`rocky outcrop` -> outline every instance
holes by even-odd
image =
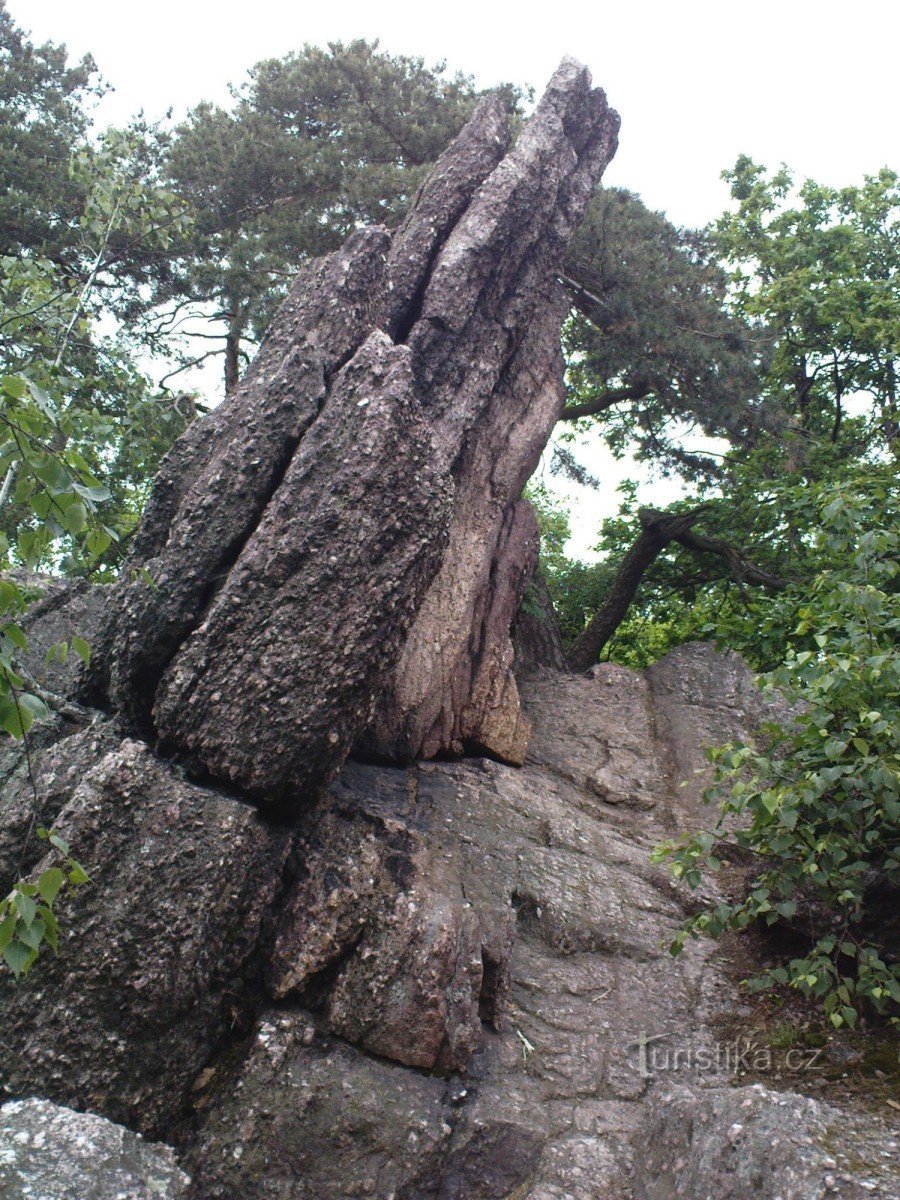
[[[889,1195],[892,1188],[890,1159],[900,1148],[880,1121],[790,1092],[774,1092],[760,1085],[733,1089],[697,1089],[675,1084],[655,1091],[641,1133],[645,1152],[635,1159],[634,1200],[691,1200],[704,1195],[720,1200],[743,1200],[751,1196],[779,1197],[783,1200],[810,1200],[832,1196],[850,1200]]]
[[[873,1121],[864,1171],[828,1152],[832,1115],[792,1094],[735,1093],[722,1035],[746,1017],[724,958],[711,942],[692,942],[674,964],[665,949],[696,901],[650,858],[663,837],[698,823],[702,745],[751,732],[765,709],[741,660],[689,645],[643,675],[606,664],[576,678],[553,670],[554,641],[539,636],[519,696],[508,630],[535,561],[536,523],[520,492],[561,406],[559,262],[614,145],[618,121],[581,66],[566,60],[512,150],[500,102],[486,100],[425,182],[400,230],[361,229],[332,257],[306,266],[240,390],[211,416],[192,427],[166,460],[96,645],[91,694],[112,704],[114,718],[65,703],[32,753],[2,759],[0,865],[9,879],[42,869],[30,837],[35,822],[53,822],[92,880],[59,900],[60,954],[43,954],[21,983],[4,982],[0,1084],[9,1095],[48,1097],[178,1144],[193,1200],[392,1198],[396,1200],[652,1200],[662,1194],[820,1198],[839,1180],[885,1200],[896,1192],[890,1133]]]
[[[360,734],[370,726],[367,744],[381,756],[405,759],[474,747],[521,762],[528,732],[519,710],[508,631],[536,553],[536,526],[518,497],[559,415],[563,397],[560,323],[566,308],[555,276],[593,188],[615,149],[618,120],[584,68],[566,59],[510,151],[508,117],[498,99],[485,100],[421,188],[403,225],[393,235],[378,227],[355,233],[338,253],[303,270],[244,383],[214,414],[188,431],[166,460],[109,614],[107,644],[94,669],[93,696],[107,696],[133,730],[154,735],[201,771],[237,785],[260,801],[297,803],[332,778]]]
[[[650,849],[674,829],[702,822],[698,781],[704,728],[720,739],[750,732],[765,711],[741,660],[685,646],[644,675],[607,664],[580,678],[542,671],[522,684],[527,718],[534,725],[529,759],[521,770],[487,759],[424,763],[405,768],[349,763],[325,797],[306,809],[294,828],[272,825],[239,800],[187,782],[140,743],[96,741],[99,763],[71,777],[61,765],[43,773],[55,806],[64,799],[57,821],[94,881],[59,913],[64,932],[59,958],[45,955],[19,986],[4,992],[3,1084],[18,1095],[45,1095],[178,1141],[193,1200],[342,1199],[393,1195],[404,1200],[653,1200],[662,1195],[818,1199],[853,1189],[887,1200],[897,1191],[888,1128],[855,1108],[840,1111],[792,1093],[731,1088],[736,1067],[728,1052],[748,1012],[714,943],[691,943],[674,963],[664,948],[696,899],[650,862]],[[58,743],[59,763],[70,742],[73,764],[108,728],[91,729]],[[858,1162],[842,1155],[846,1132],[866,1153]],[[802,1073],[775,1080],[777,1086],[805,1083]]]
[[[607,665],[585,678],[543,675],[524,684],[523,697],[535,734],[524,770],[485,760],[421,764],[408,770],[356,765],[346,769],[313,827],[326,832],[307,878],[286,908],[273,962],[288,1008],[268,1005],[240,1063],[224,1063],[199,1101],[202,1125],[186,1160],[197,1198],[251,1200],[263,1179],[272,1197],[402,1197],[406,1200],[599,1200],[650,1200],[665,1195],[820,1199],[850,1185],[886,1200],[896,1188],[889,1130],[869,1114],[842,1112],[847,1129],[870,1123],[865,1170],[856,1173],[833,1152],[837,1112],[789,1091],[735,1089],[734,1031],[748,1015],[713,943],[692,943],[674,963],[664,948],[693,902],[648,855],[675,823],[703,819],[693,764],[702,762],[702,739],[680,763],[665,731],[703,720],[725,738],[752,730],[761,711],[750,674],[739,660],[697,645],[680,649],[656,674],[706,679],[706,696],[688,688],[654,692],[644,675]],[[465,1070],[423,1074],[443,1027],[466,1031],[480,973],[483,1021]],[[495,930],[494,957],[455,973],[476,926]],[[443,992],[442,1027],[432,1001]],[[516,914],[507,939],[502,915]],[[385,883],[390,858],[396,883]],[[290,973],[292,956],[306,974]]]
[[[188,784],[140,743],[127,741],[101,757],[77,784],[69,778],[70,794],[54,823],[92,879],[59,905],[60,943],[58,956],[46,952],[21,984],[0,976],[4,1047],[0,1060],[0,1085],[9,1095],[44,1095],[61,1103],[89,1108],[152,1134],[167,1126],[219,1042],[245,1017],[248,983],[261,969],[256,955],[279,890],[291,836],[286,830],[265,825],[251,806]],[[51,773],[47,786],[60,788],[63,784]]]
[[[140,1136],[99,1116],[74,1111],[40,1099],[13,1101],[0,1107],[0,1194],[7,1200],[181,1200],[190,1181],[178,1167],[171,1147],[144,1142]]]

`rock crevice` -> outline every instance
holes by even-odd
[[[262,802],[299,804],[331,780],[356,741],[364,737],[380,756],[408,759],[479,746],[521,762],[528,731],[519,717],[508,632],[534,552],[534,530],[516,503],[563,405],[559,329],[565,307],[555,280],[563,254],[616,143],[618,119],[583,67],[566,59],[511,150],[508,116],[497,98],[485,100],[426,180],[398,231],[361,230],[330,258],[304,267],[245,380],[221,408],[187,432],[165,461],[121,584],[110,607],[105,653],[98,656],[92,685],[139,734],[153,737],[213,778],[228,780]],[[474,641],[482,648],[474,671],[467,654]]]

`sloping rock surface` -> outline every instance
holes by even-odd
[[[794,1093],[732,1088],[735,1067],[721,1043],[746,1013],[714,944],[695,942],[674,962],[664,948],[695,900],[649,861],[650,849],[676,827],[703,820],[694,770],[703,763],[702,739],[677,747],[661,731],[706,722],[719,738],[750,733],[764,710],[741,661],[695,644],[659,664],[658,676],[705,679],[705,690],[654,689],[646,676],[608,665],[581,679],[547,673],[527,680],[522,691],[534,732],[529,761],[521,771],[489,760],[419,765],[406,771],[359,765],[347,767],[310,828],[327,831],[283,914],[271,969],[274,995],[240,1061],[221,1065],[197,1103],[203,1121],[187,1160],[197,1200],[251,1200],[262,1181],[271,1197],[378,1197],[483,1200],[654,1200],[665,1195],[814,1199],[859,1192],[887,1199],[896,1191],[895,1140],[877,1117],[814,1103]],[[864,1170],[833,1151],[847,1129],[869,1129]]]
[[[146,1142],[138,1135],[103,1118],[62,1107],[40,1099],[12,1101],[0,1108],[0,1194],[6,1200],[180,1200],[190,1180],[178,1167],[171,1147]]]
[[[508,115],[497,98],[485,100],[426,180],[399,230],[359,230],[333,256],[304,267],[244,382],[214,414],[189,430],[167,457],[109,614],[105,652],[96,658],[91,695],[109,700],[134,732],[156,736],[203,772],[236,785],[260,801],[298,803],[332,778],[361,734],[380,756],[405,759],[474,747],[520,762],[528,739],[516,692],[508,631],[537,552],[534,516],[518,498],[561,410],[563,394],[560,324],[567,307],[555,277],[593,189],[615,149],[618,119],[581,65],[565,59],[511,150]]]
[[[663,1195],[818,1199],[833,1195],[895,1196],[897,1141],[879,1118],[784,1092],[732,1088],[735,1063],[721,1053],[723,1020],[731,1032],[746,1014],[716,946],[697,941],[674,963],[664,948],[695,900],[649,861],[650,849],[673,830],[699,824],[703,729],[720,739],[750,733],[766,710],[741,660],[695,645],[682,648],[644,675],[605,665],[582,677],[537,672],[522,683],[527,715],[534,728],[529,760],[521,770],[489,760],[418,764],[405,769],[350,763],[326,795],[288,830],[233,797],[194,785],[136,741],[120,742],[111,726],[91,727],[45,749],[40,779],[47,806],[94,880],[59,912],[65,936],[57,958],[46,954],[21,984],[3,988],[3,1086],[15,1096],[43,1095],[179,1142],[193,1200],[340,1200],[356,1196],[400,1200],[655,1200]],[[24,781],[12,772],[5,791],[15,795]]]

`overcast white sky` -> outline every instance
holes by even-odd
[[[388,52],[420,55],[474,75],[482,87],[507,80],[541,89],[564,53],[585,62],[622,116],[620,148],[605,181],[628,187],[680,224],[704,225],[725,207],[728,192],[718,175],[743,152],[772,167],[784,161],[799,174],[834,184],[853,183],[900,158],[897,55],[900,44],[900,4],[895,0],[677,0],[631,0],[631,4],[556,0],[540,5],[467,1],[363,3],[353,0],[286,5],[275,0],[154,0],[146,5],[109,0],[7,0],[11,15],[37,39],[64,42],[74,57],[90,51],[115,91],[99,114],[104,122],[123,121],[139,109],[156,118],[173,106],[176,116],[203,99],[226,101],[226,84],[240,81],[253,62],[314,44],[357,37],[377,38]]]
[[[742,151],[771,166],[785,161],[799,172],[827,182],[850,183],[898,158],[897,52],[900,45],[900,5],[894,0],[677,0],[632,0],[631,4],[556,0],[540,5],[466,1],[283,3],[272,0],[154,0],[146,5],[109,0],[8,0],[12,16],[38,38],[67,43],[72,54],[92,53],[116,92],[103,113],[109,119],[125,119],[140,107],[153,117],[173,106],[178,114],[202,99],[224,100],[227,82],[238,82],[254,61],[300,49],[303,44],[376,36],[389,52],[415,54],[473,74],[482,86],[506,80],[542,87],[565,52],[585,61],[623,119],[620,149],[606,179],[634,190],[682,224],[703,224],[725,207],[726,191],[718,176]]]

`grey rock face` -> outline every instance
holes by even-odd
[[[436,1077],[423,1075],[374,1059],[348,1046],[318,1034],[307,1013],[269,1014],[262,1017],[246,1061],[236,1076],[225,1074],[211,1083],[210,1101],[214,1106],[202,1144],[188,1156],[188,1168],[194,1178],[191,1200],[316,1200],[326,1197],[388,1197],[439,1154],[449,1141],[447,1083]]]
[[[80,730],[73,723],[57,717],[48,722],[37,724],[30,733],[28,749],[20,742],[5,739],[0,752],[0,889],[5,894],[19,878],[30,872],[44,856],[47,845],[34,834],[37,828],[51,826],[76,786],[121,739],[110,722],[98,722]]]
[[[750,1196],[787,1200],[824,1200],[828,1197],[857,1200],[867,1197],[888,1200],[895,1195],[897,1155],[900,1145],[878,1119],[847,1112],[791,1092],[772,1092],[759,1085],[741,1088],[697,1090],[677,1085],[660,1089],[653,1095],[640,1136],[645,1152],[635,1158],[634,1200],[700,1200],[743,1200]]]
[[[335,799],[310,821],[315,839],[297,846],[303,868],[283,907],[270,968],[270,987],[274,997],[324,1002],[323,1027],[350,1042],[393,1061],[420,1068],[463,1069],[481,1041],[482,1021],[498,1021],[508,992],[509,960],[514,922],[512,906],[477,910],[467,901],[451,864],[429,847],[427,832],[408,816],[414,774],[355,765],[347,769],[333,789]]]
[[[185,783],[140,743],[127,741],[99,761],[74,788],[55,823],[93,880],[58,905],[61,932],[58,956],[46,952],[22,982],[0,979],[4,1046],[0,1061],[0,1086],[13,1095],[43,1094],[60,1102],[85,1106],[154,1134],[175,1117],[189,1088],[220,1040],[241,1019],[249,978],[259,969],[254,956],[279,887],[290,840],[288,831],[268,827],[250,806]]]
[[[24,664],[38,684],[50,692],[67,698],[73,695],[78,685],[81,666],[81,659],[72,652],[65,661],[48,661],[47,656],[52,647],[75,636],[82,637],[92,648],[98,645],[103,619],[105,588],[92,586],[85,580],[67,580],[37,575],[32,579],[43,595],[28,610],[23,624],[28,640],[28,652],[22,656]]]
[[[497,100],[486,101],[436,166],[398,232],[370,229],[354,234],[336,255],[304,268],[241,388],[216,413],[187,432],[165,461],[129,563],[153,577],[122,583],[112,600],[107,629],[108,652],[97,659],[92,694],[106,695],[138,732],[152,732],[212,776],[232,782],[262,801],[298,800],[331,779],[365,727],[377,752],[398,759],[474,745],[520,762],[528,733],[519,713],[508,633],[536,549],[536,527],[517,499],[559,414],[563,396],[559,330],[564,307],[554,276],[588,199],[615,147],[618,121],[582,66],[565,59],[510,153],[507,118]]]
[[[0,1108],[0,1192],[5,1200],[181,1200],[190,1181],[176,1164],[174,1153],[168,1146],[145,1142],[139,1135],[94,1114],[76,1112],[41,1099],[11,1101]]]
[[[750,731],[758,718],[751,676],[739,661],[693,645],[674,657],[680,678],[705,675],[705,691],[653,691],[644,675],[604,666],[587,678],[542,674],[525,682],[523,696],[534,729],[529,762],[520,770],[494,762],[424,763],[406,770],[350,765],[304,833],[303,870],[283,911],[269,980],[277,1004],[266,1011],[242,1063],[223,1066],[200,1099],[201,1126],[190,1156],[197,1197],[249,1197],[260,1194],[327,1200],[356,1196],[482,1200],[655,1200],[667,1195],[707,1199],[855,1196],[844,1177],[886,1199],[896,1145],[882,1123],[860,1142],[866,1114],[834,1111],[792,1094],[732,1088],[732,1065],[720,1055],[722,1018],[732,1031],[741,1014],[739,999],[713,942],[692,942],[675,962],[664,949],[695,899],[648,859],[651,847],[699,814],[699,780],[677,789],[676,748],[665,730],[707,725],[719,739]],[[865,1145],[867,1168],[857,1172],[827,1147]],[[647,1060],[641,1044],[665,1048]]]
[[[706,682],[655,690],[641,674],[605,665],[586,678],[539,673],[522,685],[533,744],[523,769],[485,760],[423,763],[407,769],[351,763],[292,833],[267,824],[246,804],[189,784],[139,743],[116,744],[78,783],[61,764],[45,773],[47,791],[66,800],[57,820],[95,879],[60,920],[66,935],[58,958],[44,957],[20,987],[5,989],[2,1069],[6,1088],[85,1106],[154,1134],[182,1133],[193,1200],[341,1200],[353,1196],[473,1200],[655,1200],[657,1196],[799,1198],[896,1194],[896,1142],[884,1125],[849,1106],[839,1113],[795,1095],[731,1088],[732,1066],[717,1056],[722,1018],[731,1032],[741,1017],[740,1001],[713,942],[691,943],[675,963],[664,949],[695,899],[648,859],[662,838],[700,818],[698,780],[681,789],[674,731],[710,729],[717,739],[750,732],[759,716],[749,673],[738,661],[692,645],[655,669],[658,676]],[[76,764],[95,731],[61,741]]]

